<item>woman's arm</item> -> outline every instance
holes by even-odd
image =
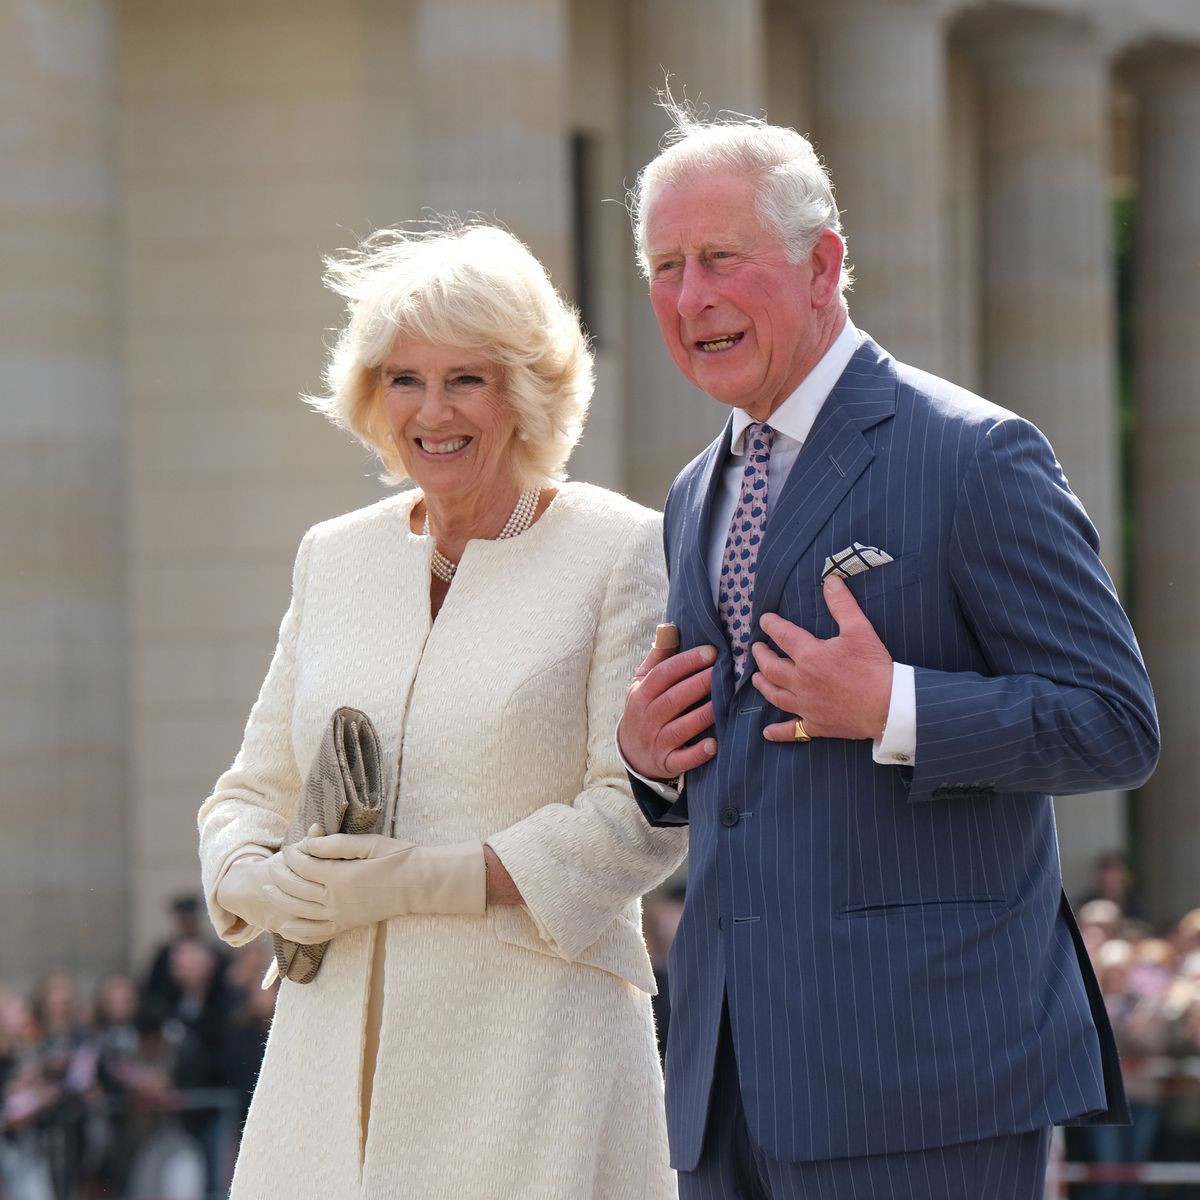
[[[486,840],[534,920],[542,940],[556,953],[573,961],[591,946],[630,902],[658,884],[676,868],[686,852],[686,829],[654,829],[647,824],[632,797],[628,778],[617,753],[615,732],[632,675],[651,643],[665,606],[666,581],[661,544],[661,521],[648,517],[629,531],[611,569],[598,619],[587,683],[588,760],[582,788],[571,804],[549,804]],[[502,896],[506,883],[501,879],[495,885]]]
[[[522,905],[524,901],[519,889],[493,848],[485,843],[484,852],[486,879],[486,902],[489,906],[496,905],[507,906]]]
[[[218,936],[233,945],[243,945],[261,932],[221,906],[215,895],[234,860],[247,855],[269,856],[281,846],[303,787],[300,772],[294,756],[291,736],[296,646],[302,621],[304,593],[312,538],[311,532],[302,540],[295,562],[291,603],[282,621],[276,650],[245,729],[242,745],[231,767],[222,775],[198,813],[203,888],[210,917]]]

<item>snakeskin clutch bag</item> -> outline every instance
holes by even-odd
[[[283,845],[293,844],[306,837],[311,826],[317,823],[325,833],[381,833],[384,816],[380,742],[372,722],[363,712],[347,707],[336,709],[326,730],[316,759],[304,786],[303,797]],[[316,977],[328,944],[302,945],[272,934],[273,948],[279,976],[303,985]]]

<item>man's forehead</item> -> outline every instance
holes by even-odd
[[[785,252],[785,247],[775,234],[760,224],[731,222],[725,223],[709,222],[702,228],[665,227],[657,231],[648,225],[644,251],[650,260],[683,254],[703,256],[708,253],[724,250],[740,254],[772,255]]]
[[[685,245],[701,248],[719,243],[742,242],[759,239],[769,233],[753,202],[753,196],[743,180],[740,187],[730,188],[706,186],[704,181],[690,182],[678,185],[665,185],[656,193],[648,207],[645,228],[646,250],[652,254],[659,250],[670,250]]]

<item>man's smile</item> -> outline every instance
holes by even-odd
[[[717,353],[730,349],[744,338],[744,333],[740,332],[732,334],[722,335],[718,337],[704,340],[697,340],[694,344],[702,353]]]

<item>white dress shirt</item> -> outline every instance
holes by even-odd
[[[861,334],[847,318],[844,328],[818,363],[766,422],[777,432],[771,450],[769,473],[768,522],[771,498],[779,494],[827,398],[860,344]],[[706,562],[714,603],[717,602],[720,572],[729,525],[736,507],[745,465],[745,430],[755,419],[742,409],[734,409],[730,433],[730,446],[714,501],[708,539]],[[894,662],[891,697],[884,733],[873,745],[873,759],[880,764],[911,766],[915,761],[916,744],[915,679],[912,667]],[[677,799],[678,789],[652,780],[643,780],[667,799]]]

